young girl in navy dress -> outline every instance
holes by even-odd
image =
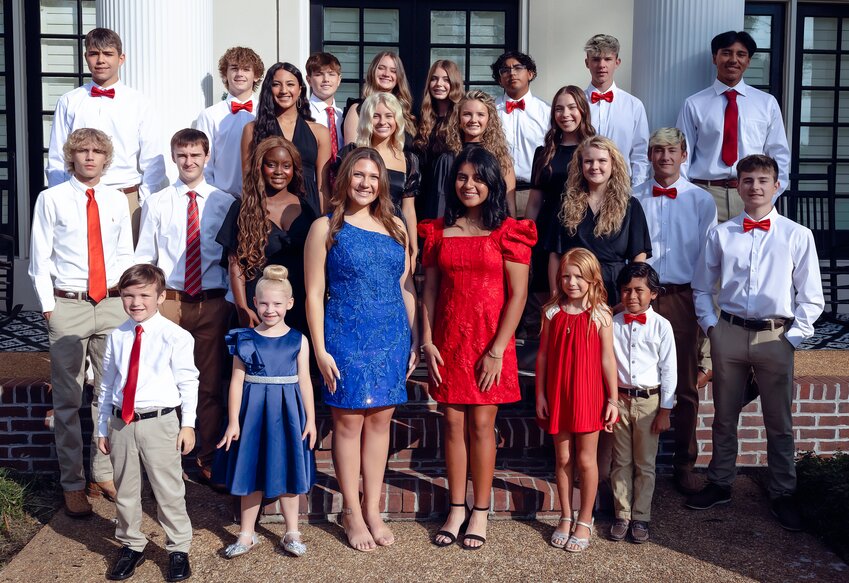
[[[617,418],[617,401],[618,397],[617,368],[613,347],[612,314],[606,303],[607,296],[599,262],[591,252],[583,248],[574,248],[564,254],[559,264],[556,295],[543,307],[542,326],[536,370],[536,414],[543,429],[554,437],[556,459],[555,472],[561,511],[560,525],[568,524],[567,530],[556,529],[551,538],[551,545],[574,553],[587,549],[592,531],[592,515],[598,484],[597,450],[600,429],[610,433]],[[571,501],[573,479],[573,456],[577,458],[577,465],[580,475],[580,493],[581,503],[574,529]]]
[[[279,545],[292,555],[301,556],[307,551],[298,528],[299,495],[307,493],[315,482],[315,470],[312,450],[316,440],[313,392],[309,374],[309,346],[303,335],[286,324],[284,318],[294,304],[285,266],[271,265],[265,268],[256,290],[255,304],[262,323],[255,328],[235,328],[226,337],[226,343],[234,359],[229,394],[229,423],[218,447],[226,450],[226,485],[231,494],[241,497],[241,531],[236,542],[225,548],[224,555],[229,559],[246,553],[259,543],[254,527],[263,499],[280,498],[287,531]]]

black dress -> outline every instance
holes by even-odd
[[[401,212],[402,199],[417,197],[420,191],[421,177],[418,155],[411,151],[403,150],[407,172],[387,169],[390,195],[395,208],[395,214],[403,219]],[[342,160],[357,147],[352,143],[347,145],[339,151],[337,161],[334,166],[334,174],[338,173],[338,169],[341,165]]]
[[[583,220],[578,226],[574,235],[570,235],[563,225],[549,233],[549,237],[545,245],[545,250],[561,255],[570,249],[578,247],[587,248],[595,254],[601,265],[603,278],[608,297],[608,305],[613,306],[619,303],[619,294],[615,284],[617,276],[628,260],[641,253],[645,253],[651,258],[651,240],[644,213],[641,204],[631,196],[620,230],[611,236],[596,237],[593,231],[596,223],[594,213],[588,208]]]
[[[305,308],[304,251],[306,238],[312,223],[318,217],[309,204],[301,203],[301,212],[286,231],[272,222],[265,251],[266,265],[282,265],[288,269],[288,277],[293,289],[294,306],[286,315],[287,325],[309,336]],[[225,254],[236,253],[238,246],[238,218],[242,201],[237,200],[231,205],[215,240],[224,247]],[[261,269],[259,274],[244,283],[248,306],[255,311],[253,300],[257,283],[261,274]]]
[[[320,211],[320,198],[317,183],[317,168],[318,146],[317,140],[309,126],[308,122],[299,115],[296,121],[291,141],[300,152],[302,163],[302,171],[304,182],[304,197],[316,216]],[[285,138],[279,124],[275,124],[275,135]]]

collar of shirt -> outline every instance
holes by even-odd
[[[173,184],[178,196],[182,196],[191,190],[196,192],[201,197],[206,199],[215,188],[208,184],[204,178],[193,188],[189,188],[182,180],[178,179]]]
[[[615,97],[618,90],[615,80],[607,91],[602,91],[596,87],[591,83],[588,87],[586,91],[588,93],[597,92],[601,94],[607,93],[608,91],[613,92]]]
[[[526,109],[533,96],[529,87],[527,92],[520,97],[516,99],[510,98],[505,92],[500,96],[496,103],[496,107],[497,106],[505,107],[507,101],[518,101],[525,100],[526,105]]]
[[[646,316],[646,324],[655,316],[655,312],[650,304],[644,313]],[[624,322],[625,315],[631,313],[625,310],[616,315],[615,317],[618,317],[620,321]],[[640,314],[635,314],[633,315],[637,316]]]
[[[95,185],[93,187],[85,185],[74,176],[72,175],[69,181],[74,191],[78,193],[84,200],[87,196],[86,191],[90,188],[95,188],[95,194],[97,195],[98,190],[102,189],[103,185],[101,180]]]
[[[747,95],[748,85],[742,80],[736,85],[734,87],[730,87],[721,82],[719,79],[716,79],[712,86],[718,97],[723,94],[727,91],[733,89],[739,94],[745,96]]]
[[[256,96],[252,94],[248,99],[244,100],[239,99],[235,96],[228,92],[225,101],[229,108],[230,104],[233,102],[241,104],[247,103],[249,101],[254,101],[254,113],[258,105],[256,101]]]
[[[84,85],[85,89],[90,94],[92,87],[97,87],[102,90],[107,90],[114,89],[116,97],[119,93],[119,91],[124,85],[120,79],[113,84],[107,87],[98,85],[92,81],[90,81]]]
[[[325,101],[320,99],[313,94],[311,94],[309,100],[310,104],[315,104],[315,107],[320,110],[326,110],[327,107],[333,107],[334,109],[338,109],[336,103],[335,98],[333,99],[332,104],[328,105]]]
[[[649,194],[651,194],[651,190],[655,187],[664,189],[675,188],[679,194],[687,190],[691,185],[683,176],[679,175],[679,177],[674,183],[667,187],[660,184],[654,179],[651,180],[651,185],[649,189]]]
[[[770,220],[771,224],[775,224],[776,219],[778,215],[777,209],[773,206],[769,213],[759,219],[755,219],[755,218],[749,215],[745,211],[735,219],[742,227],[743,221],[747,218],[756,222],[768,219]]]
[[[149,318],[143,322],[137,322],[130,318],[126,320],[123,326],[125,331],[134,332],[136,326],[141,325],[145,334],[150,334],[159,331],[163,326],[166,320],[157,309],[157,312]]]

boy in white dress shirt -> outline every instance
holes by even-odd
[[[188,331],[195,340],[194,362],[201,373],[197,409],[199,445],[196,461],[201,469],[200,480],[209,483],[215,446],[220,437],[224,407],[223,387],[221,379],[225,337],[232,307],[224,298],[229,284],[227,271],[220,262],[225,250],[214,240],[234,199],[229,195],[204,181],[204,165],[209,158],[209,139],[199,130],[186,128],[176,132],[171,141],[172,158],[178,167],[179,178],[173,185],[152,195],[144,206],[140,237],[136,252],[136,262],[158,265],[166,274],[166,297],[160,308],[161,314]]]
[[[792,417],[794,352],[799,344],[814,333],[814,323],[823,311],[824,301],[816,247],[811,230],[780,215],[773,206],[773,201],[780,188],[778,164],[766,155],[750,155],[737,163],[738,190],[744,205],[744,213],[711,229],[693,281],[696,310],[700,325],[711,340],[711,352],[714,365],[713,392],[715,414],[712,426],[712,456],[707,475],[708,483],[702,491],[689,497],[686,506],[699,510],[730,502],[738,451],[737,428],[749,374],[752,368],[759,387],[764,426],[766,430],[771,510],[785,530],[801,530],[801,522],[794,498],[796,488],[795,451]],[[721,309],[718,317],[714,305]]]
[[[312,115],[316,122],[328,128],[331,140],[331,155],[330,162],[335,162],[338,152],[344,145],[342,129],[342,116],[343,110],[336,105],[335,94],[339,87],[342,80],[342,71],[340,62],[334,54],[323,52],[311,54],[305,64],[306,74],[306,80],[310,87],[311,91],[309,102]]]
[[[225,99],[203,110],[196,121],[195,127],[207,135],[210,145],[209,150],[210,158],[205,171],[206,181],[217,188],[239,198],[242,190],[241,137],[244,126],[255,119],[258,105],[254,99],[254,94],[258,89],[264,73],[264,64],[259,55],[250,48],[240,47],[231,47],[221,57],[218,64],[221,79],[227,92]]]
[[[516,178],[516,190],[515,201],[508,200],[509,211],[512,216],[517,217],[523,216],[530,189],[533,159],[536,148],[542,145],[550,124],[550,107],[546,102],[532,95],[530,89],[530,83],[538,76],[535,62],[529,55],[516,51],[506,51],[491,66],[493,79],[504,89],[504,94],[496,100],[496,107],[514,163]]]
[[[645,109],[641,101],[629,93],[617,87],[614,80],[615,72],[622,61],[619,56],[620,46],[619,40],[610,35],[598,34],[589,39],[584,48],[586,54],[585,63],[591,75],[591,84],[585,90],[586,97],[590,106],[591,122],[597,133],[613,140],[624,157],[630,173],[632,185],[642,184],[648,177],[649,173],[647,150],[649,131]]]
[[[634,188],[633,195],[642,205],[651,237],[653,254],[647,261],[658,273],[662,290],[652,304],[655,311],[669,320],[675,336],[677,363],[677,398],[672,421],[675,431],[675,445],[673,462],[675,483],[682,492],[689,494],[699,491],[703,485],[693,470],[698,454],[696,435],[699,398],[696,386],[698,373],[699,329],[696,317],[691,284],[701,250],[705,247],[708,230],[717,224],[716,206],[709,193],[694,185],[681,176],[680,169],[687,156],[687,144],[682,132],[676,128],[661,128],[653,133],[649,142],[649,155],[653,170],[653,178]]]
[[[140,205],[149,194],[158,190],[167,184],[164,159],[160,146],[161,136],[154,109],[144,95],[120,82],[119,73],[126,58],[120,37],[114,31],[104,28],[94,28],[87,34],[84,41],[86,62],[93,80],[63,95],[57,102],[50,139],[46,174],[49,187],[68,181],[69,175],[64,166],[63,147],[71,132],[80,128],[93,128],[101,130],[111,138],[114,150],[112,162],[102,178],[104,184],[122,191],[126,196],[130,210],[134,239],[137,240],[140,217]]]
[[[619,391],[618,395],[620,420],[613,427],[613,460],[611,478],[614,500],[615,520],[610,532],[610,539],[621,542],[629,533],[634,543],[643,543],[649,540],[649,522],[651,518],[651,505],[655,484],[655,461],[658,448],[659,434],[669,429],[677,377],[675,342],[671,323],[652,309],[651,304],[661,290],[658,273],[648,263],[636,262],[625,266],[618,276],[617,283],[625,310],[615,315],[613,319],[614,350],[617,362]]]
[[[90,357],[94,374],[94,396],[91,406],[93,420],[97,415],[104,348],[109,333],[124,320],[124,316],[115,286],[124,270],[133,263],[132,233],[126,197],[119,191],[104,184],[101,177],[114,156],[110,137],[98,130],[86,128],[73,131],[63,145],[65,168],[72,178],[42,192],[36,201],[32,228],[29,272],[47,324],[50,343],[51,377],[56,446],[66,513],[73,517],[87,516],[93,511],[85,493],[86,479],[83,464],[83,445],[79,412],[83,397],[86,358]],[[93,434],[91,445],[89,495],[114,499],[113,470],[108,457],[100,454]]]
[[[195,443],[194,427],[198,388],[198,373],[193,360],[194,341],[189,333],[159,314],[158,308],[165,300],[165,276],[162,270],[149,264],[137,264],[123,272],[118,285],[124,310],[130,317],[109,336],[104,358],[103,393],[96,428],[99,450],[110,456],[115,469],[117,523],[116,537],[122,545],[120,555],[106,576],[111,580],[128,579],[143,560],[147,537],[142,531],[142,464],[157,502],[158,520],[165,532],[169,562],[166,581],[186,580],[192,573],[187,559],[193,531],[185,507],[185,485],[182,477],[181,456],[191,452]],[[178,406],[182,412],[179,419],[176,412]]]

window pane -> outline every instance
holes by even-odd
[[[495,99],[496,99],[503,94],[503,90],[500,86],[492,84],[494,85],[470,85],[468,90],[479,90],[489,94]]]
[[[804,34],[803,49],[816,49],[835,50],[837,47],[837,18],[815,17],[806,17],[804,25]]]
[[[501,49],[492,49],[470,48],[470,70],[469,81],[488,81],[492,80],[492,73],[491,66],[504,51]]]
[[[353,82],[342,82],[335,95],[335,98],[337,106],[344,109],[346,103],[348,98],[352,98],[356,99],[360,97],[360,88],[359,83]]]
[[[745,15],[745,21],[744,30],[752,36],[756,43],[758,49],[769,49],[771,45],[772,19],[772,15]]]
[[[829,127],[800,127],[800,145],[799,152],[800,158],[832,158],[832,143],[833,129]]]
[[[359,68],[359,48],[355,46],[327,45],[323,45],[323,51],[332,53],[336,56],[340,63],[342,71],[342,78],[354,81],[359,79],[357,72]]]
[[[470,40],[472,44],[503,44],[505,41],[505,12],[471,11],[471,18]]]
[[[802,91],[801,102],[801,122],[833,122],[834,94],[830,91]]]
[[[745,80],[748,84],[758,86],[764,86],[769,85],[769,78],[770,54],[765,52],[757,52],[752,57],[751,62],[745,74]]]
[[[844,18],[842,25],[842,50],[849,51],[849,18]]]
[[[0,39],[0,73],[5,72],[5,62],[6,64],[5,55],[5,43],[3,39]],[[2,15],[0,15],[0,19],[2,19]]]
[[[849,56],[841,56],[841,71],[840,86],[845,87],[849,87]]]
[[[78,34],[78,21],[77,6],[76,2],[70,2],[66,0],[41,0],[40,7],[41,34]]]
[[[810,54],[804,54],[802,68],[802,86],[834,86],[836,57],[834,55]]]
[[[82,34],[85,35],[96,26],[96,9],[95,2],[86,0],[82,2]]]
[[[363,14],[363,42],[399,43],[399,10],[364,9]]]
[[[464,44],[466,41],[466,11],[431,11],[431,44]]]
[[[0,2],[0,34],[4,33],[5,32],[4,27],[5,14],[4,13],[4,3]]]
[[[826,192],[828,187],[826,178],[822,180],[807,180],[799,182],[799,191],[813,191]],[[799,170],[800,174],[827,174],[828,168],[828,164],[822,163],[799,163]]]
[[[327,41],[359,41],[359,10],[355,8],[324,8],[324,33],[323,38]]]
[[[465,76],[466,54],[466,50],[460,47],[452,48],[440,47],[442,48],[432,48],[430,61],[432,63],[438,60],[445,60],[445,59],[453,61],[458,67],[462,76]]]
[[[54,115],[50,114],[51,115],[42,115],[42,129],[43,143],[45,147],[49,145],[50,137]]]
[[[395,46],[365,46],[363,49],[363,59],[361,77],[365,80],[366,73],[375,55],[384,51],[392,51],[397,53],[399,47]]]
[[[0,110],[5,110],[7,106],[6,101],[6,79],[5,75],[0,76]]]
[[[0,148],[4,149],[8,147],[7,132],[7,116],[2,116],[0,119]]]
[[[65,93],[77,87],[78,83],[76,79],[70,78],[59,78],[43,77],[42,82],[42,109],[49,110],[54,110],[58,99]],[[49,140],[44,142],[47,144]]]
[[[8,171],[9,163],[8,156],[5,152],[0,155],[0,180],[8,180]],[[8,204],[4,205],[4,209],[8,209]]]
[[[849,91],[840,91],[838,119],[838,123],[844,123],[849,122]]]
[[[52,73],[78,73],[79,41],[75,40],[41,39],[41,66],[43,72]]]
[[[849,128],[845,127],[838,128],[837,155],[838,158],[849,158]]]

